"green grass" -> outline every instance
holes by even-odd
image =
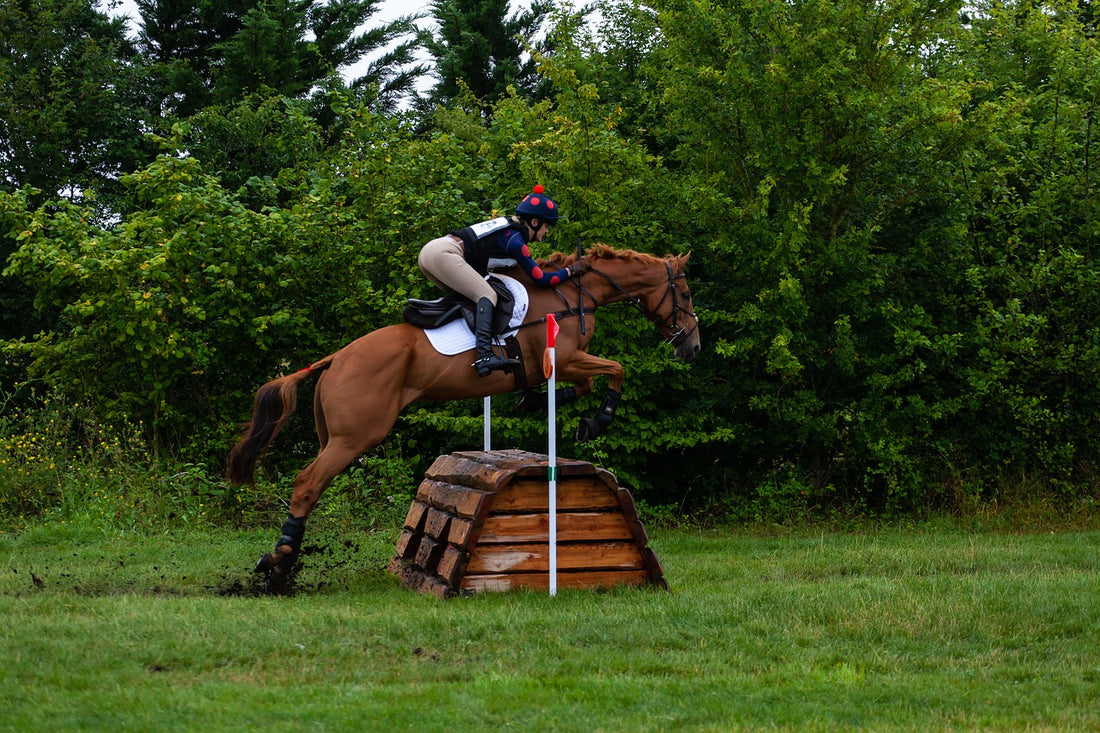
[[[783,538],[726,531],[650,530],[672,591],[624,589],[607,592],[561,591],[555,599],[527,591],[442,601],[408,592],[382,569],[393,547],[394,532],[342,535],[316,526],[306,540],[327,550],[306,557],[297,595],[275,598],[250,595],[249,563],[272,542],[272,532],[207,531],[125,535],[57,524],[0,537],[0,729],[35,730],[475,730],[629,731],[777,729],[970,730],[1097,730],[1100,721],[1100,532],[1027,534],[971,533],[954,527],[872,528],[850,533],[797,532]]]

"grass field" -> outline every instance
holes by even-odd
[[[271,532],[206,532],[122,536],[58,524],[0,537],[0,730],[466,730],[629,731],[774,729],[969,730],[1100,730],[1100,532],[1027,534],[973,533],[950,527],[879,528],[847,533],[800,531],[785,536],[651,529],[651,543],[662,562],[672,590],[561,591],[556,598],[524,592],[440,601],[405,591],[384,570],[396,533],[342,535],[314,528],[306,541],[321,549],[305,558],[297,593],[290,597],[256,596],[247,566],[271,542]]]

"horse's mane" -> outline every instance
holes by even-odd
[[[678,272],[682,270],[683,264],[686,260],[686,256],[662,258],[630,249],[617,250],[605,244],[599,243],[590,246],[584,253],[584,258],[593,264],[599,260],[614,260],[644,262],[657,262],[667,259],[673,264],[674,270]],[[546,257],[538,260],[540,266],[546,269],[560,269],[572,264],[576,261],[577,257],[576,253],[565,254],[560,252],[555,252]]]

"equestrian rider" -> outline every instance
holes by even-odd
[[[519,360],[503,358],[492,349],[491,321],[498,297],[485,278],[490,268],[518,264],[537,286],[544,287],[556,286],[587,269],[581,260],[561,270],[544,271],[532,257],[529,242],[542,242],[550,227],[556,224],[559,218],[558,206],[545,193],[542,186],[534,186],[533,191],[520,202],[513,217],[502,217],[468,226],[428,242],[419,253],[418,264],[428,279],[446,291],[455,291],[469,298],[475,305],[476,370],[479,376],[487,376],[491,371],[500,369],[509,370],[519,365]]]

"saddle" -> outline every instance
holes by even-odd
[[[411,325],[427,330],[437,328],[459,318],[464,318],[472,332],[475,328],[475,304],[463,295],[456,293],[450,293],[441,298],[433,300],[409,299],[403,311],[404,320]],[[488,276],[487,281],[497,295],[497,302],[492,321],[492,332],[498,334],[507,331],[515,303],[513,296],[504,282],[494,276]]]

